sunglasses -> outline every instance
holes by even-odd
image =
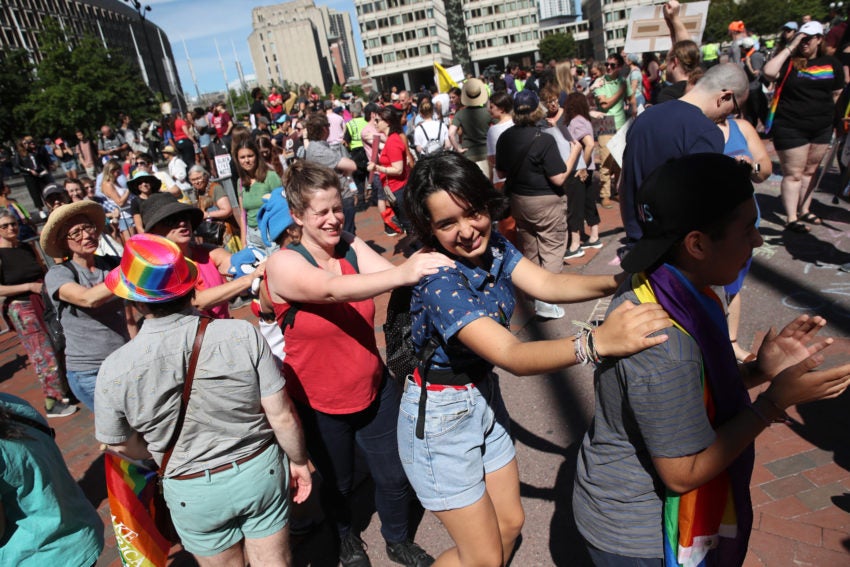
[[[8,222],[10,223],[6,223],[0,224],[0,229],[4,230],[9,228],[12,227],[17,227],[19,223],[15,222]]]
[[[150,162],[144,161],[136,161],[134,165],[142,167],[150,165]]]
[[[616,63],[606,62],[605,65],[606,68],[615,68],[619,65]]]
[[[805,36],[801,39],[800,43],[802,44],[806,44],[810,42],[813,39],[821,36]]]
[[[65,237],[74,241],[78,241],[82,240],[84,233],[91,235],[97,233],[97,227],[92,224],[86,224],[80,226],[73,230],[68,232]]]
[[[187,226],[191,226],[191,218],[189,214],[185,213],[179,213],[181,214],[172,215],[167,217],[160,222],[165,226],[169,228],[175,228],[179,227],[184,222]]]
[[[736,97],[734,93],[735,92],[731,92],[731,96],[733,104],[734,114],[735,118],[740,118],[741,116],[741,111]]]

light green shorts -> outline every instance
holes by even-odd
[[[163,493],[171,514],[174,525],[185,549],[196,556],[211,556],[223,552],[244,538],[257,539],[275,534],[286,526],[290,514],[288,458],[276,442],[259,455],[247,462],[226,471],[187,480],[164,479]]]

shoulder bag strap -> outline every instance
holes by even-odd
[[[199,317],[198,326],[190,357],[187,371],[184,382],[180,408],[174,431],[166,449],[159,471],[160,476],[164,476],[165,472],[182,429],[185,418],[192,385],[201,347],[206,329],[212,319],[207,317]]]

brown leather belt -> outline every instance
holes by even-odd
[[[272,437],[262,444],[263,445],[250,455],[211,469],[206,469],[202,471],[194,473],[190,473],[173,477],[168,477],[169,480],[188,480],[203,477],[208,473],[211,475],[226,471],[236,466],[241,465],[257,457],[276,441],[276,438],[273,434]]]

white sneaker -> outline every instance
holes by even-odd
[[[559,319],[565,316],[565,312],[561,307],[555,304],[550,304],[539,300],[535,300],[535,312],[538,317],[546,319]]]

